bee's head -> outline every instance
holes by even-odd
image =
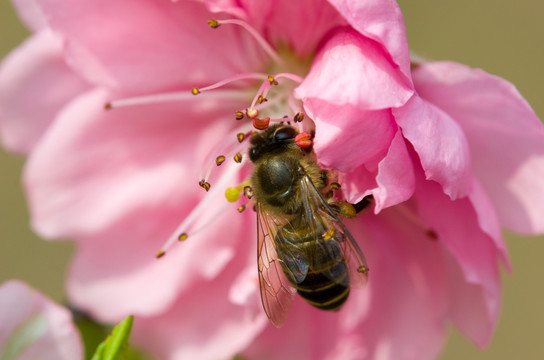
[[[265,130],[254,135],[251,139],[251,146],[249,152],[250,161],[255,162],[264,154],[270,152],[276,152],[276,153],[289,150],[293,145],[296,137],[298,133],[297,129],[289,125],[278,124],[272,126]]]

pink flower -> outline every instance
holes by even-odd
[[[531,234],[544,232],[541,218],[544,187],[539,181],[544,170],[544,126],[511,84],[483,72],[452,63],[422,63],[411,69],[403,21],[398,5],[393,0],[341,1],[179,1],[17,1],[15,5],[35,34],[5,60],[0,71],[0,124],[5,147],[30,155],[24,174],[34,229],[46,238],[73,238],[78,245],[67,283],[71,301],[101,320],[113,322],[135,313],[134,339],[159,359],[218,359],[242,353],[250,358],[315,359],[429,359],[435,357],[445,340],[445,328],[451,321],[480,346],[486,345],[496,324],[500,305],[500,262],[509,267],[500,227]],[[338,174],[343,196],[353,204],[370,194],[374,199],[374,209],[345,222],[366,255],[371,270],[367,288],[351,292],[349,300],[338,313],[320,312],[297,298],[287,324],[280,330],[269,325],[260,303],[256,260],[256,223],[253,211],[237,212],[244,199],[229,205],[224,196],[225,190],[244,183],[252,168],[245,160],[237,165],[230,157],[247,152],[247,140],[238,143],[235,136],[251,131],[251,120],[233,121],[237,110],[252,115],[257,108],[260,120],[268,115],[274,122],[304,112],[303,129],[315,130],[314,148],[321,166]],[[160,262],[152,256],[168,238],[168,245],[185,232],[187,241],[171,247]],[[210,29],[206,23],[209,18],[225,20],[218,29]],[[207,193],[195,185],[201,180],[212,185]],[[215,167],[217,155],[226,155],[225,164]],[[269,98],[260,105],[256,94]],[[113,99],[111,111],[103,106]]]
[[[5,359],[19,359],[70,360],[83,359],[83,349],[78,330],[74,325],[69,311],[53,302],[42,294],[18,280],[11,280],[0,285],[0,358]]]

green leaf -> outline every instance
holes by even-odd
[[[128,342],[133,322],[133,316],[131,315],[114,327],[112,332],[98,347],[92,359],[93,360],[122,360],[125,358],[128,346]]]

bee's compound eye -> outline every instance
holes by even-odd
[[[295,138],[297,134],[297,132],[295,128],[291,127],[283,127],[281,128],[280,128],[275,132],[274,137],[275,141],[283,141]]]

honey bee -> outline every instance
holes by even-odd
[[[348,230],[337,216],[352,217],[357,213],[351,204],[335,201],[332,197],[329,182],[329,173],[318,165],[311,149],[303,149],[294,142],[299,131],[294,127],[280,123],[252,136],[249,156],[254,165],[251,182],[256,205],[258,230],[258,266],[261,298],[264,310],[273,325],[280,328],[287,320],[296,292],[311,305],[323,310],[339,310],[348,298],[351,287],[364,287],[368,280],[368,268],[364,255]]]

